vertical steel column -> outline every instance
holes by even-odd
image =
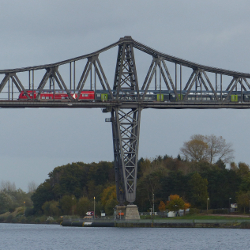
[[[138,151],[139,145],[139,135],[141,115],[141,109],[139,103],[137,108],[131,107],[130,109],[129,106],[125,109],[119,106],[112,108],[112,128],[113,136],[114,158],[114,162],[116,183],[117,199],[122,206],[126,200],[132,204],[135,200],[136,196],[137,174]],[[118,102],[124,99],[123,91],[127,91],[135,100],[139,94],[139,90],[136,70],[133,49],[133,45],[131,41],[126,41],[119,46],[113,90],[114,92],[114,97]]]

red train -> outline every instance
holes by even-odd
[[[39,100],[64,100],[69,99],[69,97],[66,91],[60,90],[53,91],[51,90],[45,91],[47,90],[45,90],[40,93]],[[36,91],[29,90],[25,92],[28,94],[26,95],[24,91],[21,91],[21,92],[19,96],[19,100],[26,100],[28,99],[27,95],[29,96],[31,100],[36,98],[38,94],[38,92]],[[95,98],[95,92],[90,90],[91,91],[81,91],[78,100],[94,100]],[[72,98],[77,99],[78,95],[78,93],[76,93],[70,92],[72,97]]]

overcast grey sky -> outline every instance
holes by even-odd
[[[190,0],[153,0],[129,0],[125,1],[111,0],[101,1],[67,0],[1,0],[0,15],[0,69],[4,69],[38,65],[60,61],[93,52],[114,42],[127,35],[140,42],[164,53],[205,65],[250,73],[250,14],[250,0],[212,0],[208,1]],[[0,109],[0,180],[15,182],[16,186],[26,191],[29,182],[34,181],[40,185],[47,177],[48,173],[58,166],[77,161],[96,162],[103,160],[113,161],[113,149],[110,123],[104,123],[109,114],[104,114],[98,109]],[[153,157],[167,154],[176,157],[183,142],[189,140],[191,135],[199,133],[205,135],[220,135],[233,144],[235,151],[235,162],[250,162],[249,148],[250,144],[249,126],[250,122],[250,110],[142,110],[139,157]],[[105,66],[105,61],[101,61],[106,70],[109,83],[113,84],[115,61],[108,60]],[[139,56],[135,58],[138,69],[143,68],[148,69],[150,63]],[[145,76],[138,71],[138,78],[142,80]],[[113,54],[117,53],[117,48]]]

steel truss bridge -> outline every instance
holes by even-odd
[[[0,70],[0,108],[37,108],[41,107],[56,108],[102,108],[104,112],[111,112],[111,118],[105,119],[112,123],[114,158],[117,198],[121,205],[126,201],[132,204],[135,200],[136,194],[137,168],[141,111],[146,108],[176,109],[185,108],[250,108],[250,74],[210,67],[198,64],[174,57],[157,51],[134,40],[130,36],[126,36],[115,43],[93,53],[56,63],[44,65],[6,70]],[[108,81],[100,59],[101,55],[118,46],[118,50],[113,85]],[[148,57],[148,65],[144,72],[143,81],[138,80],[135,58],[137,51]],[[91,100],[82,100],[78,97],[86,90],[91,90],[95,92],[95,98]],[[42,97],[44,93],[53,93],[53,97],[57,92],[66,93],[67,98],[61,99],[52,98],[46,99]],[[20,92],[27,98],[20,99]],[[105,58],[104,63],[109,62]],[[98,99],[97,94],[102,97]]]

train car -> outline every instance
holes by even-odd
[[[66,91],[60,90],[54,90],[56,91],[48,90],[44,90],[40,93],[39,100],[64,100],[69,99],[69,97]],[[27,100],[30,98],[32,100],[37,98],[38,92],[38,91],[26,90],[27,96],[24,91],[21,91],[21,92],[18,99],[21,100]],[[81,101],[87,100],[85,101],[95,100],[95,95],[94,91],[90,90],[86,91],[81,91],[78,100]],[[72,91],[70,91],[70,96],[71,94],[72,98],[77,99],[78,95],[78,92],[76,93]]]

